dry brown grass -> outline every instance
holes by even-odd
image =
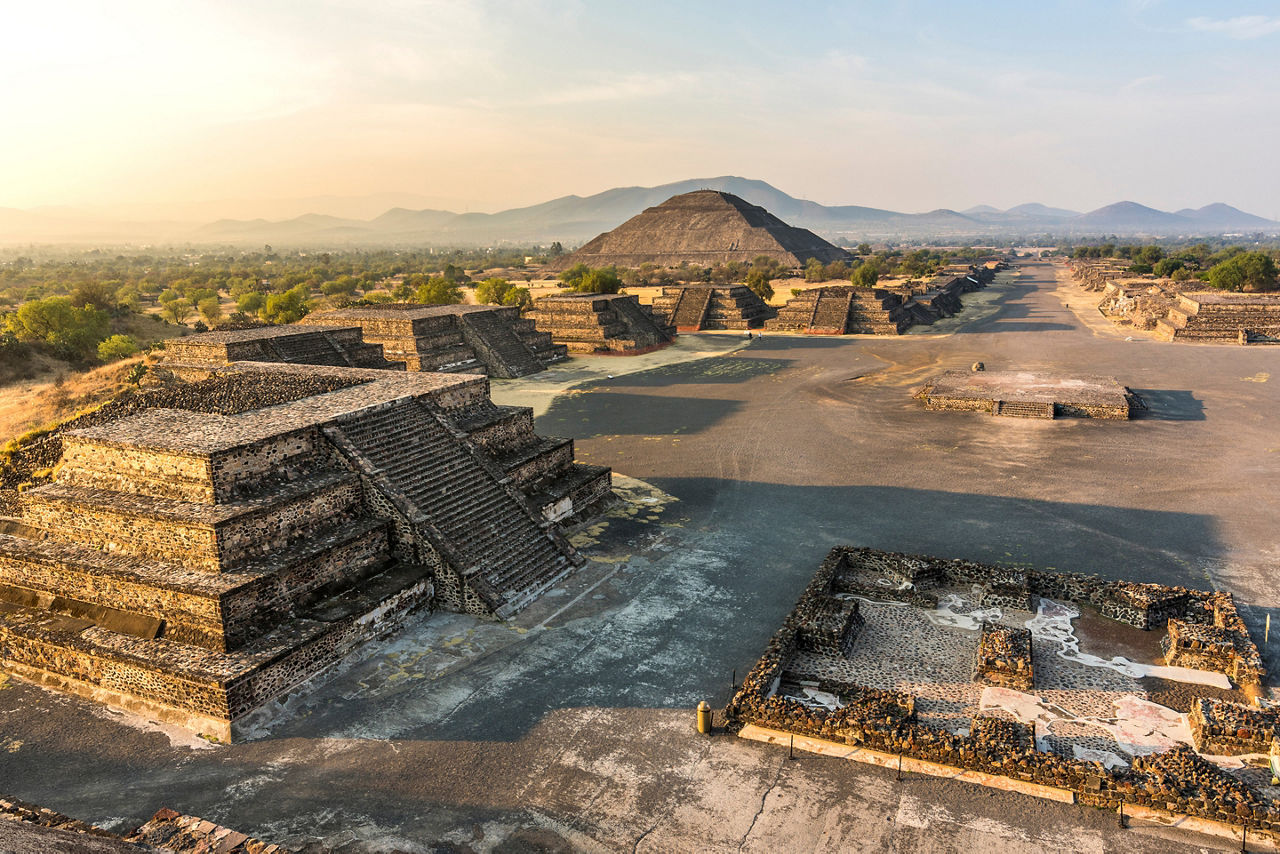
[[[144,360],[141,356],[84,371],[73,371],[65,363],[37,355],[41,363],[37,376],[0,387],[0,442],[53,422],[61,421],[79,411],[107,400],[128,386],[127,378],[134,365]]]

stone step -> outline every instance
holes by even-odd
[[[280,484],[252,498],[213,505],[49,483],[23,493],[23,520],[60,540],[80,542],[110,552],[175,563],[205,572],[222,572],[303,539],[319,526],[345,521],[358,511],[361,500],[359,482],[353,472],[327,471],[299,480]]]
[[[396,627],[417,608],[431,601],[432,587],[423,567],[396,565],[366,579],[359,587],[318,602],[303,615],[234,652],[218,652],[160,638],[146,639],[114,632],[87,621],[0,601],[0,656],[9,672],[29,680],[230,741],[238,733],[237,724],[252,711],[280,697],[337,662],[358,645]]]
[[[569,565],[571,553],[564,552],[547,535],[533,511],[506,489],[428,409],[410,398],[382,410],[362,414],[360,420],[338,427],[370,467],[376,470],[433,526],[449,551],[463,564],[454,568],[464,576],[479,572],[501,597],[511,593],[510,585],[523,586],[527,573],[543,574],[545,565]]]

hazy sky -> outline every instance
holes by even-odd
[[[130,204],[136,210],[232,199],[238,216],[277,212],[270,200],[400,193],[427,206],[489,211],[610,188],[730,174],[763,179],[800,198],[914,211],[1033,201],[1085,210],[1125,198],[1167,209],[1224,201],[1268,217],[1280,217],[1280,4],[1272,2],[842,2],[460,2],[420,0],[45,0],[3,4],[0,61],[0,206]]]

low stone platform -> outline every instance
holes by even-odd
[[[546,366],[566,358],[566,348],[553,342],[550,335],[540,331],[514,307],[466,305],[425,305],[406,303],[393,303],[374,306],[359,306],[318,312],[304,318],[301,324],[353,326],[361,329],[365,340],[382,346],[386,358],[405,365],[408,371],[425,372],[481,373],[500,378],[516,378],[544,370]]]
[[[223,367],[237,361],[270,362],[368,368],[385,368],[402,367],[387,361],[380,346],[365,341],[359,328],[351,323],[304,328],[296,325],[268,326],[247,329],[206,332],[166,341],[162,366],[184,378],[201,379],[208,375],[208,368]]]
[[[1223,292],[1190,292],[1180,294],[1176,305],[1170,309],[1168,316],[1157,323],[1156,330],[1157,337],[1169,341],[1190,341],[1245,344],[1280,343],[1280,294],[1258,294]]]
[[[53,480],[19,492],[19,515],[0,532],[0,668],[21,677],[224,739],[235,737],[245,717],[321,672],[359,644],[396,628],[414,609],[431,605],[502,619],[518,611],[583,563],[560,529],[560,521],[585,516],[612,494],[609,468],[576,464],[571,440],[537,436],[529,409],[493,405],[485,376],[411,373],[343,367],[247,362],[216,369],[226,407],[150,409],[61,434],[61,457]],[[185,398],[167,393],[160,398],[173,406]]]
[[[541,297],[535,301],[535,310],[528,315],[539,331],[548,334],[556,344],[566,346],[569,352],[632,355],[648,352],[670,344],[675,339],[676,329],[655,318],[651,308],[640,304],[637,297],[621,294],[589,294],[565,293]]]
[[[1237,661],[1208,671],[1145,663],[1160,654],[1155,635],[1143,630],[1185,621],[1199,626],[1234,625],[1239,616],[1230,595],[1101,579],[1096,576],[1023,569],[1011,577],[1008,567],[839,546],[832,550],[723,713],[730,731],[760,739],[836,755],[875,754],[916,770],[926,765],[999,788],[1043,791],[1064,800],[1114,810],[1123,806],[1239,824],[1266,831],[1280,828],[1280,805],[1246,781],[1254,777],[1237,761],[1219,755],[1269,747],[1276,714],[1244,705],[1250,695],[1243,680],[1234,691],[1224,672],[1257,652],[1248,637],[1233,637]],[[812,643],[815,633],[829,637],[839,602],[857,600],[862,626],[856,642],[846,648]],[[1015,586],[1020,578],[1036,610],[982,604],[983,585]],[[1190,718],[1155,698],[1171,681],[1192,710]],[[1145,649],[1134,661],[1107,647],[1119,641],[1127,651]],[[1107,603],[1119,620],[1102,629]]]
[[[766,320],[775,316],[777,311],[744,285],[683,285],[665,287],[653,303],[653,314],[660,322],[681,332],[694,332],[704,330],[745,330],[762,328]]]
[[[1064,376],[1028,371],[949,371],[929,380],[914,396],[924,402],[926,409],[976,411],[1004,416],[1050,418],[1065,416],[1118,420],[1131,419],[1134,412],[1145,408],[1140,398],[1113,378],[1097,376]]]

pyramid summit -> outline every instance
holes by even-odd
[[[647,263],[674,267],[686,262],[707,266],[735,261],[749,262],[762,255],[772,258],[789,267],[803,266],[811,257],[826,263],[849,258],[848,253],[806,229],[790,226],[766,210],[730,193],[714,190],[699,190],[674,196],[660,204],[645,210],[614,229],[598,236],[574,252],[555,261],[551,269],[565,269],[579,263],[594,267],[613,265],[635,267]]]

